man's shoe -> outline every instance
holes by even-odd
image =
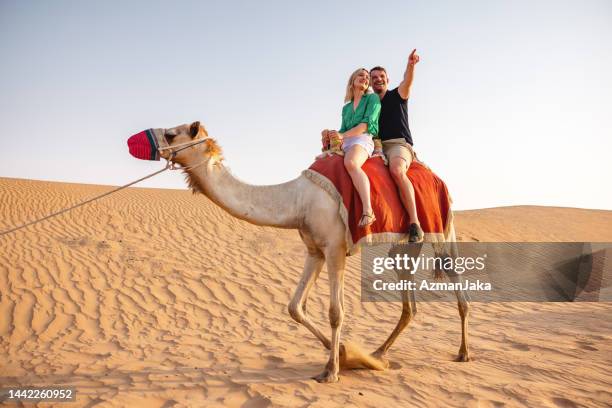
[[[420,226],[421,225],[419,225],[415,223],[411,223],[409,229],[409,242],[412,243],[418,243],[423,242],[424,238],[424,233]]]

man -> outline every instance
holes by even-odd
[[[406,174],[409,167],[415,157],[412,138],[408,123],[408,113],[407,104],[413,79],[415,65],[420,61],[415,48],[409,56],[403,80],[397,88],[388,91],[388,78],[385,68],[378,66],[370,69],[371,83],[374,91],[380,98],[382,107],[379,122],[379,135],[383,144],[383,150],[388,159],[390,172],[398,188],[401,200],[410,217],[409,242],[422,242],[424,237],[417,214],[414,189]]]

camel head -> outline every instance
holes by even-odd
[[[208,138],[208,133],[202,124],[198,121],[189,124],[185,124],[155,132],[161,157],[167,159],[171,157],[173,151],[177,151],[173,161],[183,166],[189,166],[208,158],[215,158],[221,161],[221,150],[213,139],[208,139],[202,143],[178,151],[177,150],[191,143],[199,140]],[[176,149],[167,149],[167,147],[176,147]]]

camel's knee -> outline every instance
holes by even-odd
[[[402,314],[401,316],[402,318],[411,319],[415,316],[417,312],[415,309],[411,308],[406,308],[402,310]]]
[[[329,314],[330,324],[332,328],[339,328],[343,321],[344,313],[343,308],[339,305],[332,305],[329,309]]]
[[[304,321],[305,316],[304,309],[300,303],[295,301],[292,301],[288,306],[288,311],[290,315],[296,322],[301,323]]]
[[[401,330],[405,329],[416,314],[416,310],[408,309],[403,309],[401,314],[399,326],[400,330]]]

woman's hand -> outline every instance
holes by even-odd
[[[329,136],[330,138],[335,137],[342,139],[344,138],[344,134],[339,132],[335,130],[329,130]]]
[[[331,130],[328,134],[329,135],[330,145],[332,150],[337,149],[341,149],[343,138],[343,134],[335,130]]]

